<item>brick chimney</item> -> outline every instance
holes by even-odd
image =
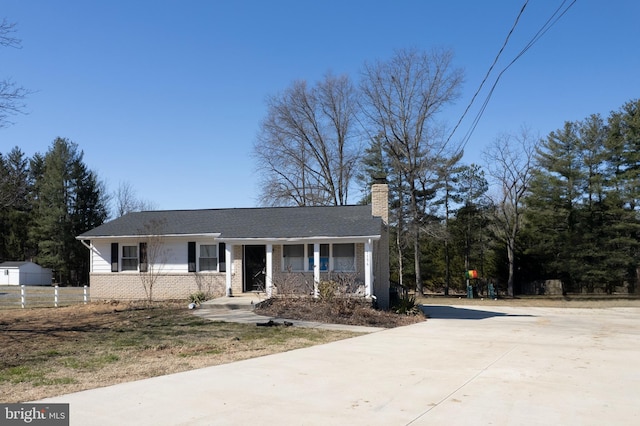
[[[386,179],[376,179],[371,189],[371,193],[372,215],[382,219],[381,236],[379,240],[374,242],[374,292],[377,304],[381,309],[389,309],[389,288],[390,284],[389,279],[389,234],[388,230],[389,218],[389,188]]]
[[[377,216],[382,218],[384,224],[388,226],[389,218],[389,189],[385,179],[377,179],[372,186],[371,192],[372,206],[372,215]]]

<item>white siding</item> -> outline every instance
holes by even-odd
[[[159,259],[156,263],[163,266],[161,270],[164,273],[184,273],[188,272],[188,241],[196,241],[198,245],[203,244],[218,244],[214,239],[203,239],[184,237],[172,237],[165,239],[162,243],[161,253],[158,257]],[[145,239],[131,239],[122,240],[112,240],[102,239],[93,241],[93,248],[91,258],[92,273],[111,273],[111,243],[116,242],[119,244],[119,257],[122,253],[122,246],[137,245]],[[121,263],[119,266],[120,273],[138,273],[134,271],[121,271]]]
[[[31,262],[27,262],[18,266],[0,267],[0,285],[51,285],[51,281],[52,273],[51,269],[41,267],[41,266]]]
[[[110,245],[112,241],[97,240],[93,242],[93,248],[91,251],[91,271],[98,273],[105,273],[111,271],[110,256]]]
[[[18,268],[0,268],[0,285],[19,285],[19,272]]]

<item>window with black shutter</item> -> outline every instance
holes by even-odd
[[[196,272],[196,243],[194,242],[188,242],[188,272]]]
[[[140,267],[140,272],[148,272],[147,248],[147,243],[142,241],[139,245]]]
[[[119,247],[118,243],[112,243],[111,246],[111,272],[118,272],[119,270],[118,266],[119,264],[118,258],[119,256]]]
[[[218,244],[219,252],[218,258],[219,262],[219,272],[226,272],[226,244],[224,243],[220,243]]]
[[[136,245],[130,245],[128,246],[123,246],[122,248],[121,267],[122,271],[138,271],[139,261],[139,247]]]
[[[216,244],[200,244],[200,255],[198,261],[198,270],[202,272],[203,271],[217,271],[218,267],[218,250]]]

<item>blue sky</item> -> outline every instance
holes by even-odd
[[[265,97],[278,93],[300,78],[313,84],[327,72],[350,75],[357,82],[363,62],[389,59],[397,48],[450,48],[455,54],[455,65],[466,72],[460,99],[439,117],[452,128],[480,84],[525,1],[427,0],[222,1],[112,0],[3,0],[1,17],[17,22],[23,49],[0,49],[0,75],[35,91],[27,100],[29,114],[13,117],[14,125],[0,130],[0,153],[18,145],[27,156],[46,152],[55,137],[66,137],[80,146],[86,162],[113,191],[122,180],[131,183],[139,197],[152,202],[159,210],[256,206],[259,188],[251,151],[262,119],[266,116]],[[500,134],[517,132],[524,124],[543,137],[568,121],[581,120],[594,113],[607,114],[640,95],[640,24],[640,2],[633,0],[578,0],[566,14],[503,75],[481,120],[466,147],[465,163],[482,163],[480,152]],[[489,82],[520,52],[563,0],[531,0]],[[487,86],[452,140],[463,138],[487,93]]]

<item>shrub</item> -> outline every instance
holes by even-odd
[[[334,281],[323,281],[319,283],[318,287],[319,299],[324,302],[332,300],[335,296],[338,289],[338,284]]]
[[[206,294],[204,292],[200,291],[199,292],[193,293],[189,296],[189,302],[199,304],[207,300]]]
[[[408,292],[402,292],[398,299],[396,304],[392,308],[393,311],[398,314],[409,315],[417,315],[420,311],[418,306],[416,303],[416,298],[415,294],[411,294]]]

